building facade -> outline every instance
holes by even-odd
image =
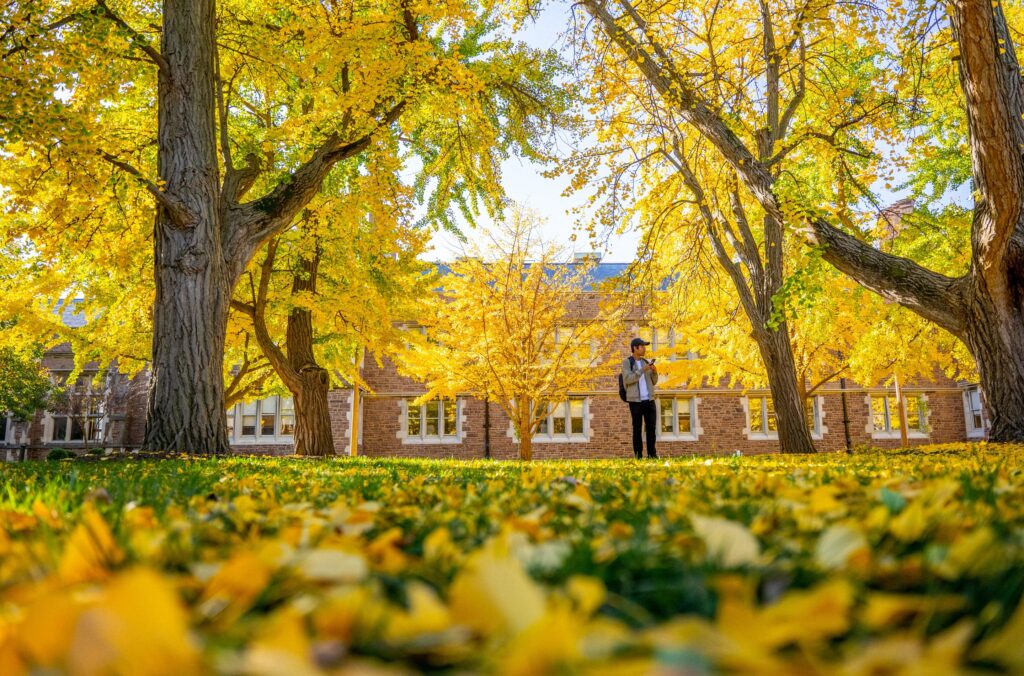
[[[413,402],[426,391],[423,385],[400,374],[391,360],[364,358],[359,370],[367,387],[355,407],[352,389],[333,389],[328,397],[336,454],[350,454],[354,420],[359,455],[440,458],[516,458],[519,450],[512,425],[499,405],[468,396],[417,404]],[[0,459],[42,458],[58,447],[81,454],[109,449],[134,449],[142,445],[149,379],[146,371],[131,379],[115,372],[96,384],[96,370],[86,367],[59,411],[40,411],[28,422],[0,416]],[[780,450],[770,392],[704,384],[700,386],[661,387],[658,392],[658,453],[664,457],[698,454],[771,453]],[[618,398],[615,364],[604,370],[591,389],[575,393],[553,406],[533,441],[533,458],[632,458],[631,427],[628,406]],[[836,381],[819,388],[807,403],[809,424],[818,451],[833,452],[867,446],[891,448],[902,445],[901,420],[894,389]],[[912,445],[985,439],[987,426],[983,397],[977,385],[937,376],[934,380],[908,383],[902,387],[908,442]],[[291,398],[276,395],[239,404],[228,411],[227,422],[232,449],[237,453],[291,454],[296,413]],[[638,308],[622,338],[622,359],[628,355],[627,342],[636,332],[650,337],[654,356],[671,350],[671,337],[644,327],[643,308]],[[63,383],[73,367],[73,356],[66,345],[47,352],[43,363],[56,380]],[[599,265],[605,275],[617,274],[622,266]],[[692,354],[671,358],[694,358]]]

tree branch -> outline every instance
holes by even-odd
[[[951,278],[927,269],[908,259],[882,252],[833,226],[820,218],[811,216],[808,221],[810,231],[806,234],[811,242],[822,246],[825,260],[863,285],[887,299],[898,303],[937,324],[956,336],[963,337],[966,320],[962,310],[966,289],[966,278]]]
[[[247,203],[229,206],[229,228],[230,244],[233,249],[253,250],[263,241],[289,225],[295,216],[318,192],[325,177],[338,162],[358,154],[369,147],[374,134],[381,129],[387,128],[400,117],[406,106],[404,99],[391,107],[375,127],[355,140],[347,142],[337,133],[332,133],[313,154],[311,158],[280,182],[269,194]],[[237,256],[236,260],[248,260],[249,255]]]
[[[266,322],[266,310],[269,285],[273,270],[278,243],[276,239],[271,239],[266,245],[266,254],[260,268],[260,275],[250,316],[252,322],[254,334],[261,350],[281,379],[290,390],[295,391],[302,385],[298,374],[291,366],[288,360],[280,348],[271,337]]]
[[[159,69],[166,73],[170,72],[169,64],[162,54],[149,44],[148,39],[129,25],[108,6],[106,0],[96,0],[97,7],[101,9],[103,14],[131,36],[131,44],[137,47],[150,58],[153,63],[157,65]]]
[[[168,213],[172,221],[180,228],[188,228],[194,219],[186,206],[168,194],[146,177],[135,167],[104,151],[99,151],[99,156],[110,164],[135,178],[141,184],[155,197],[157,201]]]

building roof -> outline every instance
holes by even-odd
[[[625,275],[628,271],[631,264],[627,263],[596,263],[588,273],[584,291],[589,291],[593,290],[602,284],[621,276]],[[449,274],[451,270],[450,264],[442,262],[436,262],[434,265],[438,274],[442,276]],[[575,267],[579,263],[571,262],[555,264],[553,267],[570,266]]]

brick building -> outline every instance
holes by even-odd
[[[361,393],[358,420],[358,448],[361,455],[448,458],[516,458],[517,445],[510,422],[499,406],[467,396],[415,406],[412,402],[426,390],[422,384],[399,374],[391,361],[366,358],[359,368],[370,390]],[[43,457],[54,447],[82,452],[92,448],[137,448],[142,442],[148,380],[146,371],[130,380],[115,372],[109,375],[102,387],[84,387],[95,371],[86,368],[74,411],[39,412],[28,423],[0,417],[0,458]],[[659,455],[666,457],[693,454],[769,453],[779,451],[769,391],[714,386],[659,388]],[[610,367],[590,391],[578,392],[553,408],[533,444],[534,458],[632,458],[629,408],[618,397],[614,367]],[[897,447],[902,443],[894,389],[832,381],[817,391],[807,408],[818,450],[836,451],[863,446]],[[987,424],[978,385],[938,377],[931,381],[903,384],[909,443],[939,443],[985,438]],[[240,453],[291,453],[295,411],[288,397],[273,396],[235,406],[228,414],[228,429],[233,449]],[[354,397],[351,389],[332,389],[329,400],[336,452],[341,456],[350,453]],[[627,341],[635,332],[650,337],[654,356],[672,349],[673,335],[645,326],[643,307],[624,326],[622,357],[628,356]],[[59,380],[72,370],[72,355],[65,345],[48,352],[43,363]],[[596,275],[606,278],[623,272],[624,265],[599,263]],[[64,321],[73,327],[81,318],[66,312]]]

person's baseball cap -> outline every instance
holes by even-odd
[[[648,341],[645,341],[641,338],[637,337],[633,338],[630,344],[630,348],[632,349],[638,346],[643,345],[648,345],[652,344]]]

